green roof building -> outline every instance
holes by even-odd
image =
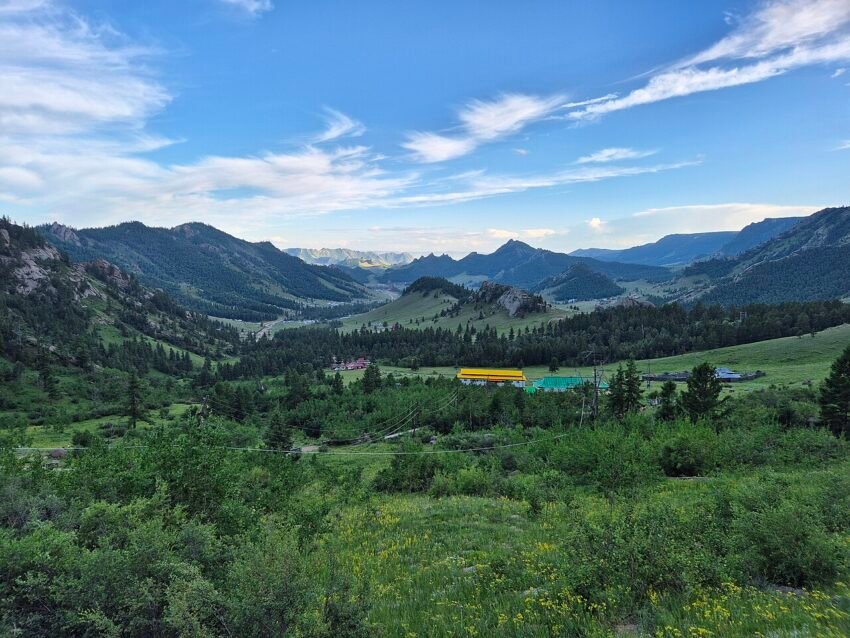
[[[593,381],[592,377],[572,376],[567,377],[553,376],[548,376],[534,381],[532,386],[535,391],[552,392],[564,392],[568,390],[575,389],[586,383],[592,385]],[[608,384],[603,381],[599,380],[599,389],[604,390],[608,390]]]

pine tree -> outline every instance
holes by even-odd
[[[344,391],[344,384],[342,376],[339,372],[336,372],[331,381],[331,387],[333,391],[336,395],[341,395]]]
[[[660,394],[658,409],[656,414],[659,419],[665,421],[670,421],[675,419],[678,413],[678,407],[676,401],[677,388],[675,382],[671,381],[667,381],[662,385]]]
[[[552,357],[552,358],[549,365],[549,371],[553,373],[557,372],[559,369],[559,363],[557,358],[556,357]]]
[[[129,428],[134,429],[138,421],[144,420],[144,411],[140,383],[136,370],[131,370],[128,380],[126,401],[125,408],[125,414],[128,418],[128,424]]]
[[[39,375],[39,382],[43,390],[47,393],[48,397],[52,399],[56,398],[57,392],[56,380],[54,376],[47,356],[42,353],[37,362],[37,367]]]
[[[625,370],[620,364],[609,385],[610,406],[615,417],[621,419],[628,413],[640,410],[642,397],[641,380],[634,361],[630,360],[627,364]]]
[[[266,432],[265,440],[266,446],[272,449],[283,450],[289,450],[292,446],[293,441],[291,429],[286,424],[281,414],[275,413],[272,418],[272,421]]]
[[[379,367],[375,364],[370,364],[366,369],[362,378],[363,390],[364,393],[368,394],[380,388],[381,386],[381,375]]]
[[[837,435],[850,433],[850,346],[848,346],[841,355],[832,365],[830,373],[821,386],[819,400],[822,421]]]
[[[716,369],[710,364],[706,362],[693,368],[687,382],[687,390],[682,393],[681,400],[682,407],[692,421],[713,416],[721,402],[719,398],[723,386],[716,375]]]

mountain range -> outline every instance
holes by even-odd
[[[387,268],[406,264],[411,262],[415,258],[410,253],[402,252],[385,252],[363,251],[341,248],[330,249],[326,248],[315,249],[303,248],[288,248],[283,251],[301,259],[308,264],[328,266],[342,266],[350,268],[362,268],[366,269],[381,268]]]
[[[232,236],[206,224],[189,223],[171,228],[148,227],[138,221],[103,228],[75,229],[55,223],[36,228],[43,237],[77,261],[88,261],[103,258],[136,276],[146,285],[163,289],[189,308],[220,317],[267,321],[281,315],[283,309],[295,309],[306,301],[348,302],[369,297],[368,290],[338,269],[309,264],[278,249],[269,242],[252,243]]]
[[[686,265],[698,260],[713,257],[734,257],[783,233],[805,218],[799,217],[769,219],[749,224],[740,231],[726,231],[686,234],[673,234],[665,236],[655,242],[619,250],[592,248],[575,250],[569,255],[594,258],[600,260],[659,266],[679,266]]]
[[[409,261],[406,253],[363,252],[344,249],[288,249],[299,256],[278,249],[269,242],[251,243],[201,223],[189,223],[167,229],[130,222],[105,228],[75,229],[56,223],[36,228],[40,235],[76,261],[108,260],[149,287],[162,289],[187,308],[215,316],[263,322],[310,304],[340,304],[376,298],[374,288],[410,283],[424,277],[440,277],[476,287],[485,280],[540,292],[559,300],[604,298],[624,293],[622,282],[636,282],[654,300],[730,304],[850,297],[850,207],[828,208],[805,218],[768,219],[749,225],[740,231],[667,236],[654,243],[617,251],[589,249],[566,254],[534,247],[512,239],[490,254],[472,253],[460,259],[432,254]],[[329,265],[307,264],[302,257]]]
[[[773,303],[783,301],[805,301],[818,299],[843,298],[850,296],[850,206],[824,209],[804,219],[779,235],[731,259],[716,259],[696,264],[685,270],[685,274],[694,275],[702,274],[714,280],[714,286],[699,299],[706,303],[717,303],[725,305],[752,303]]]
[[[411,282],[423,276],[453,278],[474,281],[487,280],[527,288],[532,287],[544,279],[563,273],[573,265],[582,264],[591,271],[601,273],[614,279],[660,281],[671,278],[670,270],[658,266],[622,263],[568,255],[534,247],[516,240],[510,240],[491,254],[471,253],[458,261],[447,255],[437,256],[433,254],[416,259],[407,265],[387,270],[380,279],[387,282]]]

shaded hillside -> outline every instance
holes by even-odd
[[[522,242],[511,240],[492,253],[488,254],[472,253],[457,261],[446,255],[439,256],[431,255],[417,259],[405,266],[390,269],[383,276],[384,281],[401,282],[412,281],[424,276],[434,276],[447,278],[464,276],[485,278],[491,281],[528,288],[533,287],[546,278],[559,274],[576,264],[582,264],[594,272],[600,272],[614,279],[631,280],[644,279],[654,281],[667,280],[670,276],[668,269],[652,266],[607,262],[581,257],[576,257],[543,249],[534,248]]]
[[[749,266],[766,261],[780,259],[816,249],[850,245],[850,207],[825,208],[802,220],[783,233],[741,255],[738,261],[738,272]]]
[[[597,260],[661,266],[672,266],[689,264],[698,260],[713,257],[734,257],[763,243],[787,231],[804,218],[800,217],[768,219],[750,224],[739,231],[727,231],[685,234],[673,234],[665,236],[655,242],[620,250],[590,248],[573,251],[570,255],[599,259]]]
[[[136,221],[105,228],[76,230],[57,224],[38,228],[45,238],[77,260],[104,258],[137,276],[145,284],[162,288],[189,307],[212,315],[253,320],[271,319],[281,314],[281,309],[296,309],[303,300],[316,299],[343,302],[364,296],[364,288],[341,270],[310,265],[279,250],[268,242],[251,243],[234,237],[205,224],[196,223],[184,224],[171,229],[148,227]]]
[[[824,209],[794,224],[786,231],[735,258],[711,260],[691,265],[684,272],[685,276],[704,275],[714,280],[714,287],[698,300],[726,305],[840,298],[850,295],[850,207]]]
[[[787,301],[808,301],[824,299],[842,298],[850,295],[850,246],[837,246],[808,251],[781,259],[759,263],[749,268],[740,275],[723,281],[699,300],[705,303],[728,305],[739,305],[755,303],[777,303]]]
[[[167,372],[181,372],[192,367],[186,352],[207,356],[233,352],[239,341],[238,332],[200,314],[188,312],[164,293],[142,287],[134,278],[103,259],[88,263],[74,263],[69,261],[32,229],[15,225],[5,219],[0,219],[0,309],[0,353],[11,359],[30,363],[46,358],[83,367],[96,363],[122,368],[152,366]],[[137,340],[128,346],[115,347],[122,338]],[[176,349],[168,353],[161,345],[166,343]]]
[[[561,302],[591,300],[612,297],[623,293],[624,289],[616,284],[611,278],[601,273],[594,272],[581,263],[571,267],[563,273],[546,279],[533,289],[538,292],[546,291],[557,301]]]
[[[701,258],[715,254],[736,237],[738,233],[725,231],[693,234],[674,234],[665,236],[655,242],[620,250],[598,249],[593,248],[576,250],[570,255],[588,257],[606,261],[626,262],[645,265],[666,266],[687,264]]]
[[[720,249],[720,254],[729,257],[735,257],[770,240],[787,231],[806,218],[802,217],[790,217],[788,218],[770,218],[749,224],[736,234],[735,238]]]
[[[417,293],[422,293],[441,292],[453,297],[458,300],[462,300],[466,299],[472,294],[470,290],[439,277],[422,277],[411,284],[403,291],[402,296]]]

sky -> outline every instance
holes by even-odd
[[[764,218],[808,214],[826,206],[850,204],[850,0],[700,0],[599,0],[591,3],[561,0],[348,1],[308,0],[0,0],[0,212],[31,225],[57,221],[79,228],[136,220],[161,227],[199,220],[251,241],[270,240],[280,247],[340,247],[459,255],[490,251],[511,238],[560,252],[585,247],[620,248],[653,241],[668,233],[734,230]]]

